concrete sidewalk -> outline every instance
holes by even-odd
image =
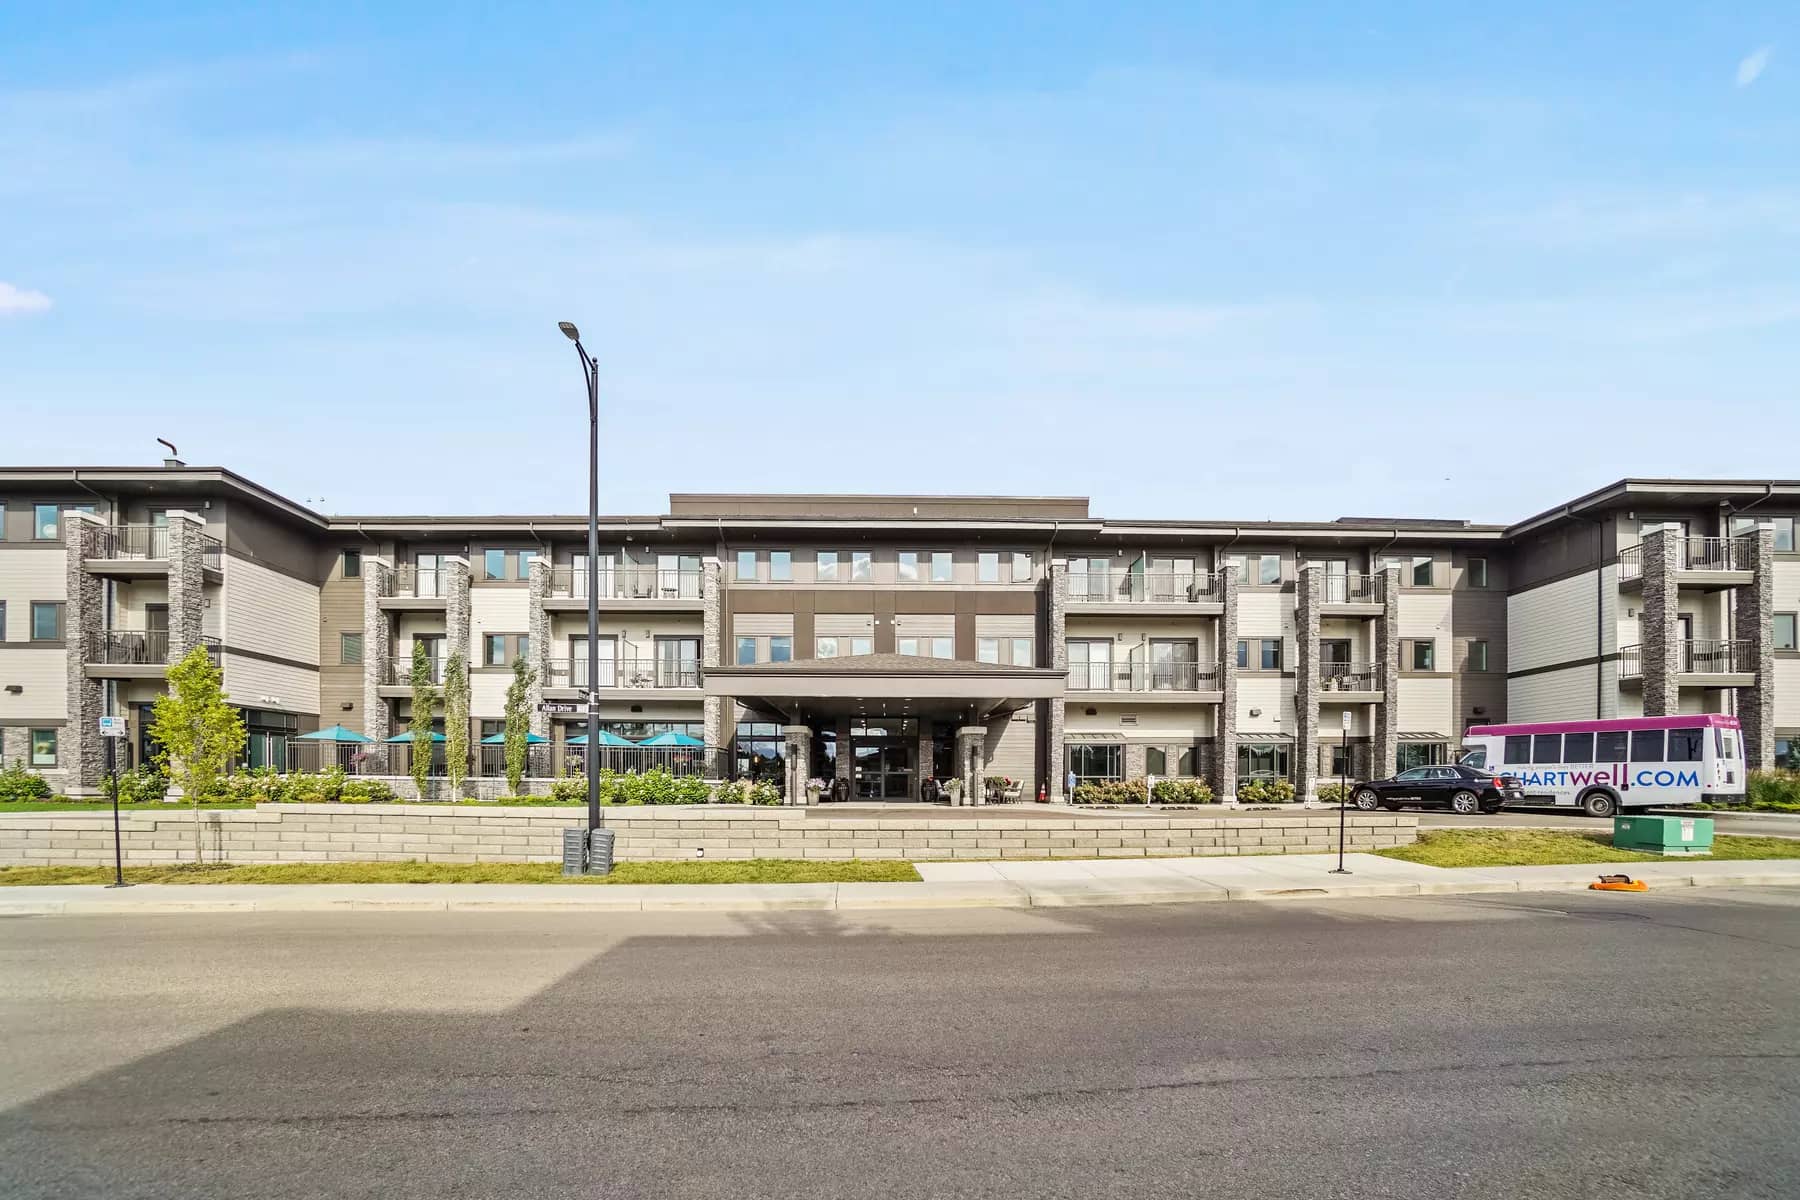
[[[394,911],[743,911],[969,907],[1058,907],[1241,900],[1317,899],[1583,890],[1602,873],[1623,873],[1646,880],[1653,890],[1689,887],[1775,885],[1800,886],[1800,860],[1681,861],[1496,868],[1443,869],[1357,853],[1345,859],[1351,875],[1334,875],[1335,855],[1090,860],[919,863],[922,883],[676,885],[488,884],[277,885],[140,885],[117,890],[92,885],[0,888],[0,915],[239,912]]]

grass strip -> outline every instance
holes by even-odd
[[[1612,847],[1611,834],[1553,830],[1468,829],[1423,831],[1415,844],[1373,851],[1381,856],[1437,867],[1475,867],[1549,865],[1644,861],[1709,861],[1800,858],[1800,839],[1739,836],[1716,836],[1711,855],[1670,857]]]
[[[860,882],[916,882],[921,878],[910,862],[889,860],[843,861],[759,859],[741,860],[618,863],[611,875],[603,877],[564,877],[559,863],[449,863],[421,862],[163,865],[126,867],[127,882],[166,884],[354,884],[467,883],[526,884],[704,884]],[[17,886],[110,883],[114,877],[111,867],[65,866],[0,866],[0,886]]]

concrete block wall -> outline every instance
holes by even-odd
[[[619,860],[693,860],[701,851],[712,859],[1019,859],[1326,853],[1336,846],[1337,815],[1235,817],[1175,811],[1119,816],[952,819],[931,816],[866,814],[820,817],[793,809],[728,806],[606,809]],[[562,830],[583,824],[581,809],[436,805],[373,806],[331,805],[264,805],[254,809],[201,812],[205,861],[245,863],[408,861],[453,862],[559,862]],[[113,850],[110,811],[0,815],[0,865],[111,865]],[[172,805],[169,812],[128,812],[121,823],[128,866],[192,862],[192,812]],[[1346,844],[1355,851],[1412,843],[1417,837],[1416,815],[1349,814]]]

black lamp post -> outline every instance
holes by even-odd
[[[598,730],[597,682],[598,678],[598,612],[596,584],[596,569],[598,554],[598,386],[597,361],[584,350],[576,326],[568,321],[558,322],[561,332],[576,345],[586,382],[590,420],[589,466],[588,552],[586,569],[587,617],[586,734],[585,757],[587,784],[588,827],[590,832],[600,828],[599,780],[597,752]]]

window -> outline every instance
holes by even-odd
[[[1563,763],[1571,764],[1584,764],[1593,762],[1593,754],[1594,734],[1585,732],[1583,733],[1569,733],[1564,736]]]
[[[1286,743],[1265,744],[1240,744],[1238,751],[1238,771],[1240,778],[1290,778],[1291,746]]]
[[[978,581],[982,583],[999,583],[1000,565],[1000,556],[998,552],[979,552],[978,557]]]
[[[757,556],[754,550],[740,550],[736,552],[735,565],[735,579],[742,581],[754,581],[757,577]]]
[[[1664,732],[1660,730],[1638,730],[1632,732],[1630,739],[1631,746],[1630,761],[1634,763],[1648,763],[1664,761]]]
[[[1434,560],[1429,556],[1417,556],[1412,560],[1411,571],[1411,577],[1412,585],[1416,587],[1431,587],[1434,582]]]
[[[734,741],[734,757],[737,778],[780,781],[782,774],[786,748],[780,725],[773,722],[741,722],[736,725]],[[620,735],[630,737],[628,733],[615,729]]]
[[[1011,664],[1017,666],[1035,666],[1035,657],[1032,638],[1012,638],[1011,643]]]
[[[0,541],[7,540],[6,524],[7,508],[5,501],[0,501]]]
[[[1330,764],[1328,774],[1342,778],[1357,773],[1352,769],[1351,760],[1351,747],[1341,744],[1330,745]]]
[[[899,582],[918,582],[920,578],[919,565],[919,553],[914,551],[902,551],[897,555],[898,569],[897,575]]]
[[[872,653],[872,639],[865,637],[852,637],[849,643],[851,656],[867,655]]]
[[[1013,582],[1026,582],[1031,580],[1034,575],[1033,556],[1028,552],[1013,552],[1011,556],[1011,578]]]
[[[1503,761],[1508,764],[1529,764],[1531,760],[1531,735],[1507,735],[1504,742]]]
[[[1484,589],[1488,587],[1488,564],[1485,558],[1472,557],[1467,560],[1466,571],[1466,582],[1468,587],[1476,589]]]
[[[1772,526],[1774,530],[1774,550],[1786,553],[1795,551],[1795,530],[1796,518],[1792,515],[1769,517],[1733,517],[1730,525],[1732,536],[1739,536],[1751,532],[1764,525]]]
[[[787,635],[770,637],[770,662],[786,662],[792,660],[792,637]]]
[[[499,549],[488,549],[483,551],[482,558],[482,578],[486,580],[502,580],[506,578],[506,551]]]
[[[816,556],[817,572],[817,579],[821,582],[835,582],[838,578],[839,554],[835,551],[819,551]]]
[[[38,540],[54,540],[60,538],[60,508],[54,504],[36,504],[34,508],[33,537]]]
[[[1468,659],[1467,670],[1474,672],[1484,672],[1489,670],[1488,641],[1481,639],[1469,641],[1468,648]]]
[[[1428,639],[1410,640],[1410,647],[1406,659],[1413,671],[1427,672],[1435,670],[1435,641]]]
[[[1239,670],[1248,669],[1248,641],[1239,639],[1236,644],[1236,664]]]
[[[1701,762],[1705,736],[1703,729],[1670,730],[1668,736],[1666,762]]]
[[[1796,613],[1773,613],[1773,645],[1776,650],[1796,650]]]
[[[771,551],[769,555],[770,579],[774,581],[792,581],[792,556],[790,551]]]
[[[834,637],[818,637],[816,641],[816,648],[815,657],[819,659],[834,658],[838,656],[838,639]]]
[[[31,766],[38,768],[55,768],[58,764],[58,731],[54,729],[31,729],[29,733]]]
[[[899,638],[896,642],[896,652],[901,655],[908,656],[919,656],[919,638]]]
[[[944,551],[936,551],[931,553],[931,581],[935,583],[942,582],[950,582],[952,578],[952,556],[950,552]]]
[[[6,640],[6,604],[4,600],[0,600],[0,641]]]
[[[1146,747],[1145,757],[1146,763],[1146,774],[1162,776],[1167,774],[1166,763],[1166,752],[1162,747],[1156,746]]]
[[[1281,638],[1273,639],[1259,639],[1260,653],[1260,669],[1267,671],[1278,671],[1282,669],[1282,654],[1283,644]]]
[[[30,606],[31,640],[38,641],[50,641],[62,639],[63,604],[59,602],[32,602]]]
[[[1078,784],[1123,778],[1123,746],[1117,743],[1072,743],[1067,746],[1068,772],[1075,776]]]
[[[529,661],[530,653],[530,636],[522,634],[515,637],[515,658]]]
[[[342,552],[341,561],[341,573],[343,578],[359,578],[362,573],[362,550],[354,548],[347,548]]]
[[[1532,765],[1557,764],[1561,762],[1562,734],[1536,734],[1532,740]]]
[[[539,556],[539,552],[535,549],[519,550],[516,555],[516,578],[522,581],[529,581],[531,565]]]
[[[359,632],[355,633],[343,632],[340,636],[340,663],[344,665],[354,665],[363,663],[363,634]]]
[[[1800,737],[1776,737],[1775,742],[1775,766],[1780,769],[1793,770],[1800,770]]]
[[[1247,583],[1254,581],[1259,586],[1279,585],[1281,581],[1281,560],[1278,554],[1265,554],[1246,556],[1232,556],[1230,561],[1239,567],[1240,581]]]
[[[754,665],[757,660],[757,639],[752,636],[741,636],[736,638],[736,665]]]
[[[1595,744],[1594,761],[1598,763],[1623,762],[1627,760],[1628,744],[1628,734],[1624,731],[1608,731],[1595,733]]]
[[[486,634],[483,638],[483,661],[486,666],[495,666],[506,665],[506,639],[504,635],[498,634]]]
[[[950,659],[954,658],[953,639],[949,637],[932,637],[930,641],[930,656],[937,659]]]
[[[991,637],[982,637],[977,639],[977,662],[1000,664],[1000,639]]]
[[[867,551],[853,551],[851,558],[852,569],[851,576],[854,581],[866,582],[872,579],[872,562],[871,553]]]
[[[1436,742],[1410,741],[1400,743],[1397,748],[1396,766],[1401,769],[1424,769],[1429,772],[1433,765],[1444,761],[1446,748],[1444,743]],[[1432,774],[1426,774],[1424,778],[1432,778]]]

